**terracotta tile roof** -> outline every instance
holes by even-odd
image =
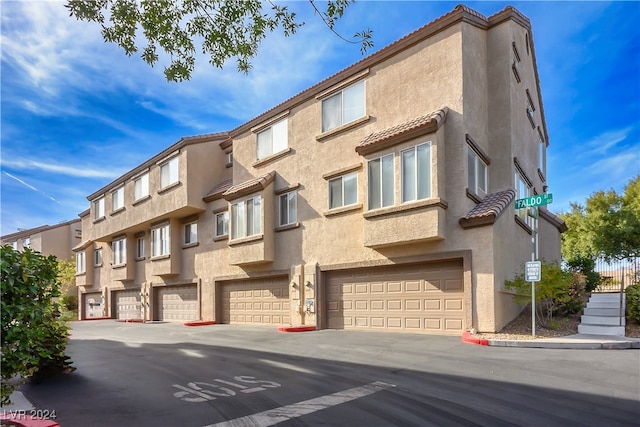
[[[259,177],[255,178],[249,180],[231,187],[225,191],[222,195],[226,200],[233,200],[245,195],[247,195],[263,189],[275,179],[275,170]]]
[[[423,116],[416,118],[395,126],[376,132],[369,134],[355,149],[360,154],[367,154],[378,150],[404,141],[413,137],[438,130],[445,121],[448,113],[448,108],[444,107],[440,109]]]
[[[463,217],[459,221],[460,225],[465,229],[493,224],[497,220],[507,207],[515,198],[515,190],[511,189],[498,192],[487,195],[485,198]]]
[[[203,197],[203,201],[208,202],[218,199],[222,198],[223,194],[230,188],[231,188],[233,183],[232,179],[228,179],[223,181],[218,184],[209,192]]]
[[[81,250],[85,249],[90,246],[93,242],[93,240],[86,240],[73,247],[72,250],[73,252],[77,252]]]

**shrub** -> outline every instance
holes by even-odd
[[[10,396],[15,387],[11,382],[15,377],[26,378],[37,378],[72,369],[65,351],[69,327],[60,318],[59,307],[55,300],[59,295],[57,260],[54,256],[46,257],[26,247],[21,253],[6,244],[0,248],[0,285],[1,289],[0,308],[1,373],[0,402],[4,405],[10,402]]]
[[[595,271],[595,262],[591,257],[576,256],[576,257],[567,261],[567,266],[571,271],[581,273],[585,276],[585,287],[587,292],[592,292],[597,288],[601,281],[601,275]]]
[[[634,285],[627,287],[625,291],[626,295],[626,316],[637,323],[640,323],[640,284],[634,284]]]
[[[78,299],[76,295],[64,295],[66,296],[62,297],[62,302],[66,309],[70,311],[74,311],[78,309]]]

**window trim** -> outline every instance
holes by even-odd
[[[327,193],[329,205],[328,209],[331,211],[336,209],[340,209],[359,204],[358,197],[358,171],[353,171],[355,172],[346,173],[327,180],[328,182]],[[344,195],[345,195],[344,186],[344,178],[349,176],[355,176],[356,182],[355,188],[356,188],[355,196],[355,200],[353,203],[345,204],[345,200]],[[342,200],[340,206],[331,207],[331,183],[337,180],[341,180]]]
[[[159,190],[160,192],[168,189],[180,183],[180,157],[179,153],[164,161],[159,164],[159,175],[160,173],[159,186],[160,184]],[[169,181],[163,185],[162,178],[162,171],[164,167],[169,167]],[[176,179],[173,181],[171,181],[171,166],[169,166],[175,162],[177,170],[176,171]]]
[[[256,163],[264,161],[289,150],[290,152],[289,139],[289,123],[288,116],[272,121],[270,125],[259,129],[255,134],[256,142]],[[284,124],[285,136],[285,146],[277,150],[274,147],[274,128],[279,125]],[[264,135],[267,131],[271,131],[270,140],[270,148],[269,153],[259,158],[260,148],[260,135]]]
[[[141,201],[146,199],[146,198],[150,197],[150,178],[148,171],[141,174],[133,179],[134,193],[134,204]],[[143,194],[137,197],[136,192],[136,184],[139,182],[143,183],[145,180],[146,177],[146,194]]]
[[[92,201],[93,213],[93,218],[94,222],[100,221],[101,220],[105,218],[105,199],[104,195]]]
[[[345,127],[355,122],[358,122],[364,119],[368,120],[367,109],[367,88],[366,79],[362,78],[369,73],[366,69],[367,73],[352,80],[345,84],[335,88],[331,91],[317,97],[321,103],[320,109],[321,115],[321,126],[320,133],[323,134]],[[355,87],[361,83],[363,86],[363,98],[362,100],[363,114],[350,120],[346,121],[344,115],[345,111],[344,104],[344,94],[346,91]],[[324,106],[326,101],[340,95],[340,117],[339,124],[333,127],[325,129],[325,124],[324,120],[325,114]]]
[[[229,241],[237,241],[254,238],[257,236],[262,236],[264,227],[263,220],[263,199],[262,195],[256,195],[239,200],[231,204],[229,210]],[[235,229],[237,226],[234,221],[234,207],[238,206],[242,206],[242,234],[236,234]],[[249,201],[252,202],[252,230],[249,232],[249,223],[248,219],[249,215]],[[253,229],[256,224],[256,219],[258,222],[258,230]],[[260,201],[258,205],[256,205],[256,201]]]

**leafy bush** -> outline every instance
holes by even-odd
[[[584,280],[568,271],[563,270],[558,263],[550,262],[542,262],[541,281],[535,283],[536,320],[543,327],[552,328],[554,324],[553,317],[554,313],[570,314],[579,312],[582,308],[584,296]],[[513,297],[516,303],[524,305],[531,302],[531,283],[525,281],[524,273],[520,273],[511,281],[505,281],[505,287],[516,292]]]
[[[634,285],[627,287],[625,291],[626,295],[626,316],[635,322],[640,323],[640,284],[634,284]]]
[[[74,311],[78,309],[78,300],[77,295],[64,295],[66,296],[62,297],[62,302],[66,309],[70,311]]]
[[[569,270],[583,274],[585,277],[586,282],[585,287],[587,292],[592,292],[597,288],[601,281],[601,275],[595,271],[595,262],[593,258],[582,256],[576,256],[566,262]]]
[[[37,379],[63,371],[71,370],[71,363],[65,352],[69,327],[60,318],[59,306],[54,300],[60,295],[59,290],[57,261],[54,256],[46,257],[26,247],[22,253],[7,245],[0,247],[0,283],[1,289],[0,308],[1,372],[0,403],[4,405],[10,402],[10,396],[15,386],[10,382],[16,377]]]

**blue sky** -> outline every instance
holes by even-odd
[[[137,56],[127,57],[116,45],[104,43],[97,24],[80,22],[69,16],[61,1],[2,1],[0,5],[1,23],[1,195],[0,216],[1,234],[73,219],[90,205],[85,197],[185,136],[230,130],[362,58],[358,46],[348,45],[332,35],[314,15],[307,1],[289,4],[307,24],[291,39],[275,33],[263,43],[249,75],[238,74],[233,62],[223,70],[213,68],[202,57],[190,82],[166,83],[161,64],[152,69]],[[553,212],[568,211],[570,202],[583,203],[591,193],[605,188],[619,191],[640,172],[640,2],[530,2],[474,2],[464,3],[488,17],[511,3],[531,19],[550,145],[548,156],[549,191],[554,194]],[[453,9],[458,2],[358,2],[349,8],[337,29],[347,36],[367,28],[373,29],[375,51]]]

